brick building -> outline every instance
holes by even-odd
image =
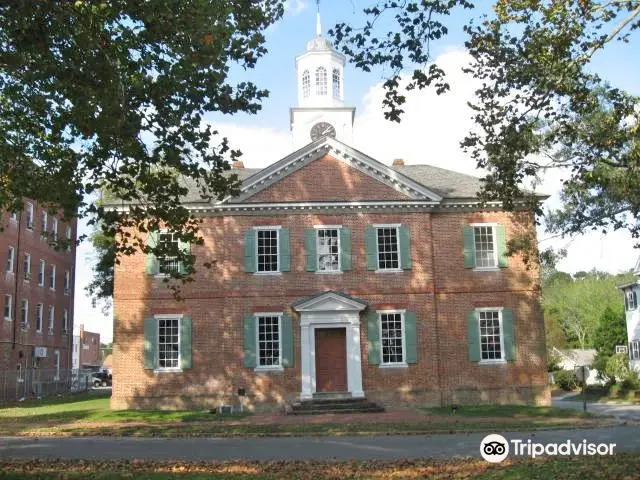
[[[26,199],[22,212],[3,214],[3,230],[0,234],[0,249],[3,253],[3,274],[0,283],[0,300],[3,310],[0,332],[0,371],[16,372],[16,381],[25,382],[24,372],[34,368],[52,373],[52,381],[62,378],[60,373],[70,369],[71,362],[73,316],[76,222],[65,223],[59,216],[44,208],[36,202]],[[70,248],[54,248],[54,244],[62,236]],[[4,385],[5,389],[11,390],[11,385]]]
[[[539,271],[536,265],[527,268],[519,256],[505,257],[505,242],[515,234],[535,230],[531,212],[505,213],[496,204],[481,208],[476,197],[480,184],[477,178],[425,165],[384,164],[349,146],[354,109],[343,105],[343,57],[319,34],[296,60],[299,80],[299,106],[291,110],[295,152],[259,171],[235,167],[243,182],[239,196],[214,203],[203,202],[194,189],[184,199],[184,204],[202,218],[203,245],[190,247],[197,257],[195,282],[182,287],[183,302],[174,301],[163,280],[167,270],[181,267],[168,258],[137,255],[125,258],[115,268],[114,309],[114,365],[113,408],[173,408],[236,403],[238,389],[245,389],[247,405],[257,409],[275,408],[287,402],[310,399],[318,392],[338,392],[351,397],[364,397],[386,404],[406,402],[430,404],[501,402],[548,403],[544,329],[539,299]],[[148,242],[174,242],[170,232],[150,232]],[[203,263],[214,261],[214,267],[208,270]]]
[[[102,365],[102,357],[100,347],[100,333],[86,331],[83,324],[79,324],[79,328],[78,335],[74,335],[73,342],[73,349],[72,360],[73,368],[88,369],[96,369]]]

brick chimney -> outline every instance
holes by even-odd
[[[242,161],[234,161],[232,164],[232,169],[244,169],[244,165]]]
[[[398,159],[394,159],[392,163],[393,166],[404,166],[405,164],[403,159],[397,158]]]

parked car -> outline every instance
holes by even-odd
[[[112,376],[105,372],[94,372],[91,376],[91,382],[94,387],[105,386],[112,386]]]

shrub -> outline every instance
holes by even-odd
[[[550,372],[555,372],[561,370],[560,361],[560,359],[558,355],[552,352],[549,352],[547,356],[547,371]]]
[[[577,375],[574,371],[570,370],[559,370],[554,373],[554,380],[557,386],[563,390],[568,391],[575,389],[579,386],[579,381]]]
[[[621,386],[621,390],[627,391],[640,390],[640,377],[637,372],[633,371],[629,371],[627,375],[622,379]]]
[[[613,378],[617,380],[622,380],[629,377],[630,373],[628,365],[628,358],[626,354],[616,354],[608,358],[605,367],[605,372],[608,377]]]

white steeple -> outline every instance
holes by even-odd
[[[334,49],[330,41],[321,35],[320,1],[316,0],[317,5],[316,22],[316,36],[307,43],[306,52],[296,57],[296,64],[298,99],[298,106],[291,109],[291,125],[295,149],[303,146],[312,141],[310,129],[318,123],[329,123],[335,131],[334,136],[344,142],[351,142],[353,119],[355,108],[344,106],[344,76],[345,56]]]

